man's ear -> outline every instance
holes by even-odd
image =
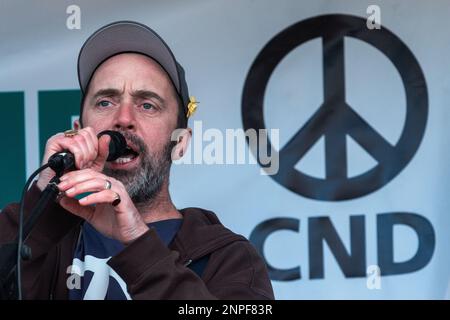
[[[186,153],[192,136],[192,130],[191,128],[188,128],[184,129],[178,129],[172,134],[172,138],[176,138],[176,140],[172,139],[172,141],[176,141],[177,142],[173,149],[172,150],[172,161],[181,159]]]
[[[74,120],[73,127],[76,131],[77,130],[81,129],[81,127],[79,119],[75,119],[77,120]]]

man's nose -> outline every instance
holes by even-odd
[[[113,126],[117,129],[128,130],[134,130],[136,126],[134,110],[132,103],[130,103],[126,102],[121,104],[116,114],[115,125]]]

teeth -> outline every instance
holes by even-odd
[[[120,164],[122,164],[130,162],[135,158],[133,157],[121,157],[117,159],[113,162]]]

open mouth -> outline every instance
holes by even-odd
[[[120,164],[124,164],[129,163],[136,159],[139,155],[139,154],[135,149],[133,146],[127,145],[127,147],[123,155],[122,155],[114,161],[112,162],[115,163]]]

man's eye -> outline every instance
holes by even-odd
[[[102,107],[106,107],[110,106],[110,102],[105,100],[103,100],[99,102],[98,101],[97,105]]]
[[[150,103],[143,103],[143,105],[142,105],[144,109],[149,110],[155,107],[154,106],[154,105]]]

